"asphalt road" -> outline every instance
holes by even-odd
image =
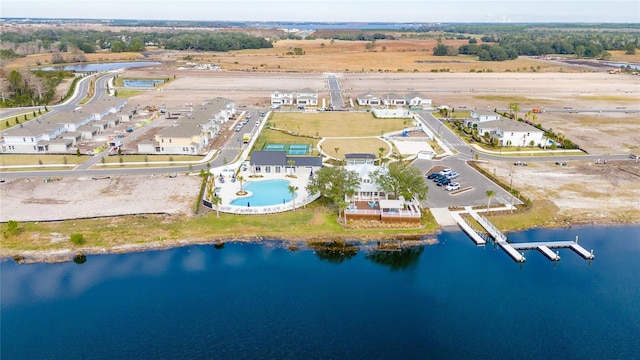
[[[342,97],[340,85],[338,78],[334,75],[328,75],[327,80],[328,85],[328,89],[331,99],[331,103],[334,109],[344,109],[344,103]]]

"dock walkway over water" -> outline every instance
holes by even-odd
[[[507,253],[514,261],[522,263],[526,261],[524,253],[519,252],[523,250],[537,250],[552,261],[559,261],[560,259],[558,252],[554,252],[550,249],[568,248],[587,260],[591,260],[595,258],[593,251],[588,251],[578,244],[578,238],[574,241],[560,241],[538,242],[516,243],[509,243],[506,236],[499,230],[487,219],[479,214],[470,207],[465,207],[465,209],[476,222],[486,230],[495,241],[495,243]],[[452,215],[459,225],[470,237],[477,245],[484,245],[487,241],[461,217],[459,213],[453,213]]]

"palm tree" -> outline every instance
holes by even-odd
[[[510,103],[509,105],[509,109],[511,109],[514,113],[515,116],[514,117],[515,120],[518,120],[518,113],[520,109],[520,107],[518,103]]]
[[[339,147],[335,147],[334,150],[336,154],[336,159],[338,155],[338,153],[340,149]]]
[[[487,190],[486,193],[486,195],[488,198],[487,213],[489,210],[490,206],[491,198],[495,196],[497,194],[492,190]]]
[[[215,205],[216,213],[216,217],[219,218],[219,212],[220,204],[222,203],[222,199],[220,197],[216,196],[211,199],[211,202],[214,207]]]
[[[382,160],[384,153],[386,149],[385,147],[381,147],[378,149],[379,153],[380,164],[382,164]]]
[[[291,173],[293,174],[295,170],[294,164],[295,166],[295,160],[288,160],[287,162],[289,166],[291,169]]]
[[[237,180],[240,184],[240,192],[244,192],[243,189],[243,184],[244,180],[245,180],[243,176],[239,175],[236,178]]]
[[[289,191],[292,197],[293,207],[294,211],[295,209],[295,192],[299,189],[298,187],[293,185],[289,185],[288,188]]]

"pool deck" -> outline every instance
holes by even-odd
[[[215,187],[219,188],[218,195],[222,200],[219,211],[225,213],[249,215],[254,215],[274,213],[289,211],[294,210],[294,203],[296,208],[302,207],[318,198],[318,195],[314,196],[310,196],[306,189],[310,176],[311,170],[306,168],[298,168],[294,174],[297,177],[288,177],[284,175],[292,175],[288,170],[287,173],[264,173],[258,174],[262,177],[255,178],[249,177],[253,175],[249,170],[245,171],[240,170],[239,175],[245,179],[243,187],[249,182],[253,181],[276,180],[274,179],[286,180],[298,188],[294,201],[290,201],[283,203],[266,206],[242,206],[232,205],[230,202],[239,197],[236,193],[240,190],[240,181],[233,182],[230,176],[224,176],[224,184],[218,181],[220,174],[213,171],[212,172],[216,180]]]

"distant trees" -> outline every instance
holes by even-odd
[[[274,47],[272,43],[263,38],[240,33],[218,33],[214,34],[200,33],[186,33],[180,35],[174,36],[166,40],[165,45],[165,49],[184,50],[217,51],[225,52],[233,50],[268,48]]]

